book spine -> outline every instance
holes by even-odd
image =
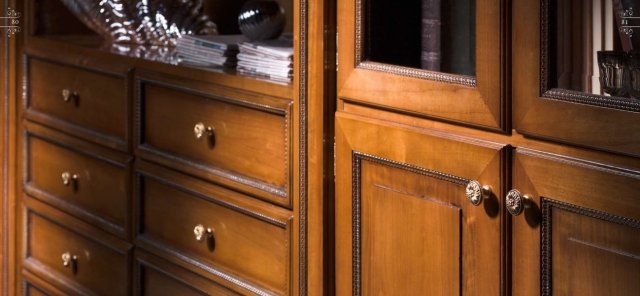
[[[422,0],[422,18],[421,67],[428,70],[436,71],[440,71],[441,55],[441,0]]]

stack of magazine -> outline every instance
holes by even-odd
[[[237,61],[236,55],[238,54],[238,45],[248,40],[242,35],[184,35],[177,41],[176,48],[177,53],[182,63],[205,67],[219,67],[232,68],[236,67]]]
[[[293,39],[286,36],[278,39],[270,40],[247,42],[240,43],[237,58],[237,72],[240,74],[279,83],[286,84],[291,82],[293,75]]]

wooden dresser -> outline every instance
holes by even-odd
[[[323,246],[323,219],[324,163],[327,145],[322,139],[325,113],[321,90],[308,95],[310,82],[323,78],[330,69],[309,74],[309,59],[324,59],[324,40],[308,41],[309,32],[304,30],[310,16],[306,2],[285,0],[281,3],[287,10],[288,32],[295,35],[295,77],[292,83],[284,85],[237,75],[233,72],[180,66],[155,49],[107,45],[75,19],[59,0],[17,2],[26,17],[25,35],[18,37],[20,63],[17,72],[22,95],[18,98],[18,188],[15,218],[15,264],[11,264],[9,277],[17,286],[5,288],[10,294],[37,295],[294,295],[323,293],[324,269],[308,271],[306,265],[324,261],[321,254],[308,260],[309,246]],[[222,3],[208,7],[221,32],[237,32],[235,17],[229,22],[229,14],[237,15],[240,4]],[[310,124],[306,118],[312,113],[320,118]],[[319,53],[305,54],[313,48],[320,48]],[[323,21],[321,10],[313,18]]]

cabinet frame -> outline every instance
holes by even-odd
[[[475,126],[485,129],[497,131],[509,131],[507,90],[508,86],[508,68],[507,27],[510,9],[508,1],[500,0],[482,1],[482,5],[476,5],[476,76],[457,75],[368,61],[364,59],[365,0],[338,0],[339,45],[338,50],[338,78],[337,83],[339,99],[408,114]]]
[[[550,0],[526,0],[524,1],[513,1],[513,52],[519,54],[513,56],[513,123],[516,130],[527,136],[539,138],[633,156],[640,156],[640,101],[618,99],[576,91],[554,88],[549,90],[549,44],[548,40]]]

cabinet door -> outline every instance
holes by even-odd
[[[506,129],[504,93],[505,89],[505,71],[504,20],[507,10],[502,0],[477,1],[473,0],[418,0],[404,1],[400,4],[385,0],[338,0],[338,96],[343,102],[368,105],[420,116],[464,123],[495,130]]]
[[[530,150],[518,148],[515,153],[513,186],[523,197],[523,213],[512,218],[512,295],[636,295],[640,289],[640,212],[638,193],[640,189],[640,172],[622,170],[591,162],[566,158]],[[506,204],[508,210],[512,204],[515,209],[520,204],[516,194]]]
[[[336,138],[337,155],[336,182],[336,281],[337,295],[500,295],[501,243],[500,194],[501,182],[500,173],[503,162],[503,146],[460,137],[452,138],[436,132],[384,125],[377,122],[339,113],[337,117]],[[475,206],[467,199],[466,188],[473,179],[490,188],[476,192],[485,193],[479,205]]]
[[[637,49],[640,45],[640,35],[627,36],[617,14],[624,13],[624,9],[640,9],[629,5],[632,1],[622,0],[608,1],[593,0],[583,1],[561,0],[523,0],[513,2],[513,112],[514,126],[520,132],[526,135],[560,141],[573,144],[631,155],[640,156],[640,56],[624,52],[635,44]],[[612,2],[621,2],[621,9],[614,9]],[[635,18],[627,22],[638,22]]]

